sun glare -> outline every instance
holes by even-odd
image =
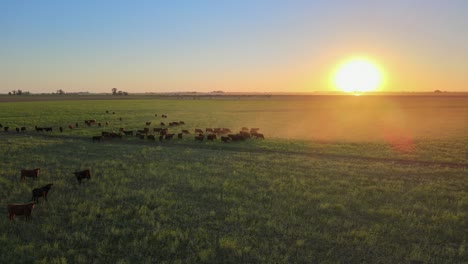
[[[333,78],[333,81],[336,88],[342,91],[352,93],[365,92],[374,91],[378,89],[382,82],[382,75],[378,67],[372,62],[366,59],[359,58],[355,59],[349,60],[339,66]]]

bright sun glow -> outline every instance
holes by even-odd
[[[367,92],[376,90],[382,82],[382,75],[379,69],[375,64],[368,60],[359,58],[360,59],[354,59],[347,61],[338,67],[333,79],[335,86],[340,90],[346,92]]]

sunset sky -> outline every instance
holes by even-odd
[[[332,1],[276,1],[272,0],[202,1],[119,1],[113,0],[47,1],[0,1],[0,94],[16,89],[34,92],[51,92],[62,89],[68,92],[86,91],[93,92],[110,92],[112,87],[129,92],[165,92],[222,90],[228,92],[299,92],[332,91],[336,89],[330,80],[337,65],[350,58],[358,56],[372,60],[383,71],[384,81],[380,91],[431,91],[437,89],[451,91],[468,91],[468,0],[456,0]]]

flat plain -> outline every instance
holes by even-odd
[[[11,127],[8,132],[0,131],[0,203],[5,217],[0,218],[0,254],[4,262],[48,263],[370,263],[466,263],[468,259],[467,225],[468,197],[467,192],[468,96],[359,96],[173,97],[163,98],[143,97],[114,100],[113,96],[95,98],[66,96],[47,99],[0,103],[0,124]],[[185,125],[168,128],[175,133],[187,128],[192,134],[183,138],[160,142],[130,137],[93,142],[91,138],[103,132],[143,129],[150,120],[150,129],[160,127],[160,122],[184,121]],[[229,128],[235,133],[243,127],[260,128],[266,139],[250,139],[240,142],[194,141],[194,128]],[[40,200],[28,222],[21,216],[9,221],[6,204],[30,202],[32,188],[54,183],[48,201]],[[41,168],[39,179],[20,182],[20,169]],[[92,179],[78,184],[73,172],[90,168]],[[83,120],[95,119],[103,125],[86,126]],[[35,132],[34,127],[53,127],[53,132]],[[25,126],[27,131],[18,133],[14,129]]]

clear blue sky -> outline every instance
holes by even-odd
[[[368,57],[384,69],[386,77],[385,89],[390,91],[463,90],[468,90],[468,1],[399,0],[393,1],[254,1],[120,1],[110,0],[50,1],[0,1],[0,94],[16,89],[34,92],[51,92],[59,89],[73,91],[109,92],[112,87],[132,92],[203,91],[221,90],[232,91],[297,92],[334,89],[329,84],[330,73],[338,62],[356,54]]]

